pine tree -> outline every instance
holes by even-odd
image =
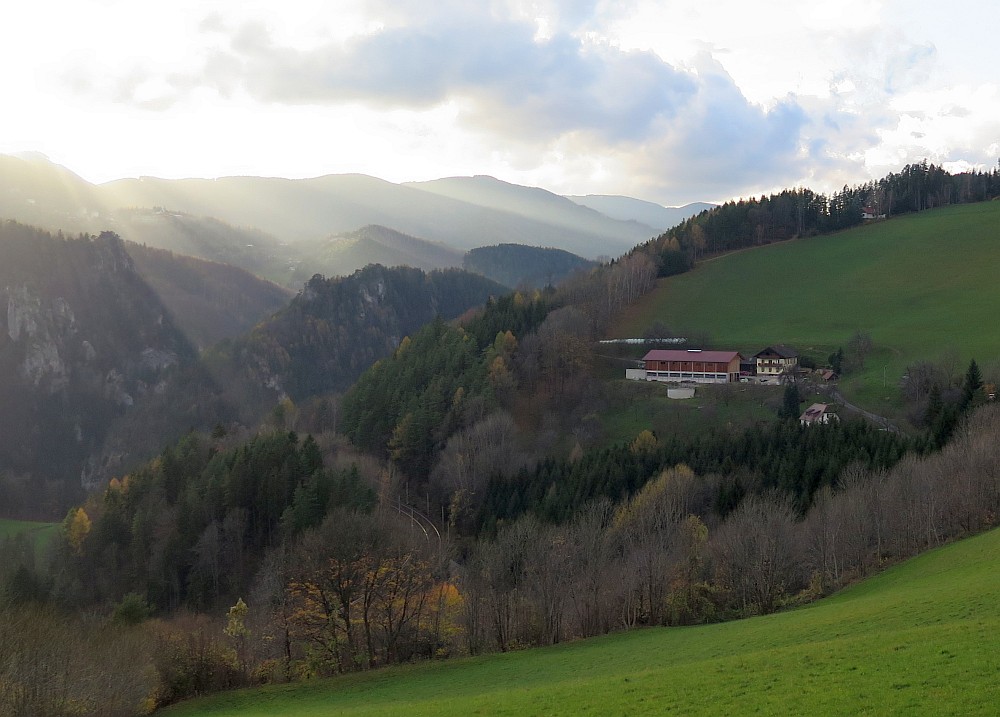
[[[975,360],[972,358],[963,382],[961,407],[963,410],[975,404],[976,402],[977,394],[983,386],[983,382],[981,372]]]
[[[799,409],[800,399],[798,388],[794,383],[788,383],[784,389],[783,404],[779,415],[783,418],[791,420],[797,419],[800,413]]]

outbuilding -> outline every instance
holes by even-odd
[[[678,382],[689,381],[697,383],[721,383],[738,382],[740,373],[740,354],[736,351],[705,351],[697,349],[678,350],[666,349],[655,349],[648,352],[643,359],[646,380]]]

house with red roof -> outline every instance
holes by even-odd
[[[696,349],[655,349],[650,351],[643,357],[643,368],[646,380],[678,382],[687,381],[699,383],[726,383],[739,381],[741,355],[736,351],[708,351]]]
[[[800,417],[800,425],[807,426],[825,424],[839,420],[837,414],[830,412],[828,404],[816,403],[810,406]]]

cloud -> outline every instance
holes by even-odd
[[[667,203],[761,193],[793,184],[829,191],[920,159],[985,162],[995,150],[1000,101],[990,70],[994,50],[938,31],[952,10],[939,7],[928,21],[928,9],[898,0],[851,0],[832,9],[785,0],[763,9],[734,0],[722,3],[597,0],[339,0],[335,8],[314,0],[285,0],[283,4],[180,1],[185,12],[166,6],[147,19],[147,8],[133,9],[134,24],[148,33],[122,34],[105,15],[95,27],[109,27],[60,66],[65,89],[101,115],[132,117],[145,126],[173,127],[191,116],[208,125],[218,117],[239,117],[249,133],[282,145],[289,166],[308,164],[309,170],[268,167],[271,173],[359,170],[410,179],[442,174],[491,172],[512,181],[537,183],[571,193],[628,192]],[[975,64],[977,79],[962,86],[953,74]],[[969,46],[983,55],[976,63],[965,62]],[[982,22],[975,37],[987,37],[992,23]],[[201,157],[216,150],[209,143],[194,155]]]
[[[726,71],[709,56],[704,55],[698,60],[699,82],[697,94],[674,121],[666,124],[661,134],[632,155],[631,164],[638,175],[648,177],[650,195],[691,198],[708,196],[714,198],[743,194],[763,185],[776,185],[796,179],[806,171],[806,163],[803,131],[809,120],[796,98],[789,97],[767,109],[748,102]]]
[[[539,40],[534,24],[525,21],[469,19],[460,27],[452,24],[403,26],[306,50],[278,46],[261,25],[245,25],[234,37],[228,51],[214,54],[204,75],[225,93],[237,84],[262,101],[290,104],[338,104],[354,101],[387,108],[422,109],[457,99],[467,104],[470,120],[494,128],[545,137],[583,129],[609,141],[644,140],[658,121],[674,116],[697,92],[696,78],[663,62],[651,52],[623,51],[604,43],[590,42],[562,32]]]

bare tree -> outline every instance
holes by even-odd
[[[852,336],[847,345],[849,358],[854,362],[859,369],[863,369],[866,359],[873,349],[874,345],[871,335],[868,333],[859,329]]]
[[[800,586],[801,575],[795,538],[795,520],[793,511],[783,501],[750,495],[730,515],[711,540],[718,581],[732,591],[745,613],[766,613],[773,612],[783,594]]]

